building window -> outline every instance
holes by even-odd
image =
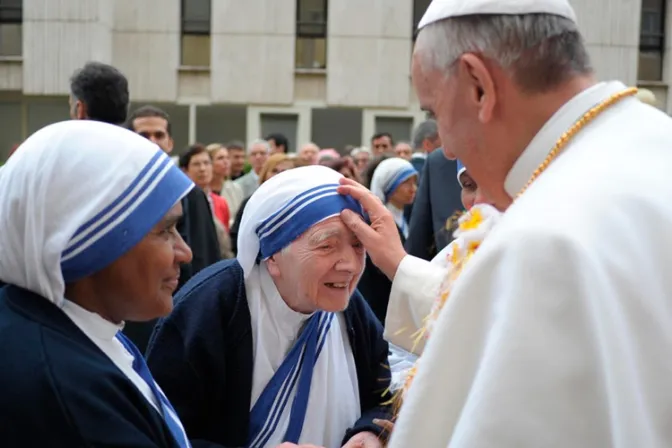
[[[661,81],[663,73],[663,58],[665,43],[665,0],[642,0],[642,7],[639,54],[638,79],[644,81]]]
[[[326,69],[327,22],[327,8],[328,4],[327,0],[297,0],[297,21],[296,36],[295,59],[295,67],[299,69]]]
[[[412,35],[414,43],[417,36],[417,31],[418,25],[423,16],[428,8],[432,0],[413,0],[413,9]]]
[[[181,0],[181,65],[195,67],[209,67],[211,55],[211,0]]]
[[[0,0],[0,57],[16,57],[22,55],[22,0]]]

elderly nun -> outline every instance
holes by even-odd
[[[192,253],[174,228],[182,213],[180,199],[192,189],[192,184],[156,145],[127,130],[104,123],[89,121],[69,121],[48,126],[29,138],[3,168],[0,186],[0,325],[2,368],[0,372],[0,435],[4,446],[47,446],[190,447],[180,419],[150,373],[137,348],[121,333],[125,320],[147,320],[168,314],[172,307],[172,294],[178,284],[179,264],[190,261]]]
[[[417,187],[418,172],[408,160],[394,157],[381,160],[378,165],[372,167],[371,192],[377,196],[391,213],[397,226],[400,238],[404,243],[409,234],[409,227],[404,214],[404,207],[413,203]],[[382,271],[372,263],[367,255],[365,270],[361,279],[359,289],[382,324],[385,321],[392,283]]]
[[[251,198],[244,212],[238,239],[238,259],[222,261],[198,274],[177,294],[174,311],[159,323],[151,340],[147,356],[150,368],[170,399],[191,436],[228,446],[265,447],[284,442],[313,444],[326,447],[381,447],[380,429],[373,420],[389,418],[389,387],[388,346],[382,337],[381,325],[356,289],[364,264],[365,253],[360,243],[341,221],[340,212],[346,208],[361,214],[361,208],[351,197],[338,194],[336,190],[341,174],[322,166],[309,166],[283,172],[261,185]]]

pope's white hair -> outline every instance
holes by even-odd
[[[549,90],[574,76],[592,74],[592,69],[589,57],[576,24],[570,20],[562,17],[548,14],[530,14],[528,15],[473,15],[446,19],[429,25],[420,30],[416,42],[416,52],[423,70],[443,70],[449,75],[455,61],[464,53],[479,53],[492,60],[509,72],[521,89],[530,92],[537,92]]]

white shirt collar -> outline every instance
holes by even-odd
[[[77,304],[68,300],[64,300],[62,309],[79,328],[86,334],[107,341],[114,339],[117,333],[123,329],[124,324],[118,325],[113,323],[105,319],[99,315],[91,312],[83,308]]]
[[[427,157],[427,153],[423,152],[416,152],[412,154],[412,159],[426,159]]]
[[[578,94],[559,109],[545,124],[532,140],[514,164],[506,177],[505,190],[511,197],[515,197],[522,189],[553,148],[558,139],[586,112],[612,95],[626,88],[621,82],[603,82],[595,85]]]

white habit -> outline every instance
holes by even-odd
[[[411,447],[668,447],[672,445],[672,388],[669,381],[672,374],[672,230],[672,118],[634,98],[625,98],[598,116],[574,137],[560,155],[519,200],[512,205],[462,273],[435,326],[392,437],[390,448]],[[602,83],[581,93],[560,109],[538,133],[507,175],[505,187],[510,196],[518,193],[560,137],[584,112],[626,87],[620,83]],[[426,263],[404,261],[400,268],[401,278],[416,278],[416,285],[435,281]],[[416,308],[409,299],[409,310],[421,309],[426,299],[421,293]]]

